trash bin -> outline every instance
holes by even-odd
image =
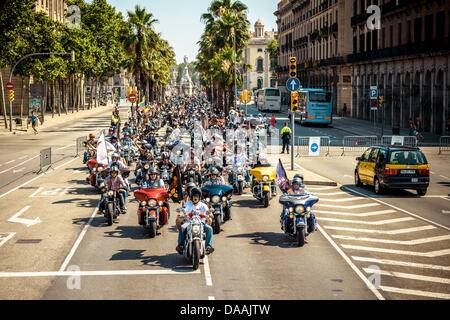
[[[400,135],[400,126],[396,125],[398,126],[393,126],[392,129],[392,134],[395,135]]]

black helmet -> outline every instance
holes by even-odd
[[[195,187],[195,189],[194,187],[191,191],[191,195],[190,193],[191,197],[197,196],[195,195],[199,196],[199,197],[201,201],[202,196],[202,192],[200,188]]]
[[[299,177],[295,177],[292,182],[292,184],[298,183],[296,184],[301,185],[302,185],[302,181]]]
[[[302,174],[296,174],[294,177],[295,180],[296,178],[301,180],[300,184],[301,183],[302,184],[304,180],[304,178]]]

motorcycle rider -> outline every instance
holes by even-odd
[[[181,227],[179,232],[178,243],[176,250],[179,254],[183,255],[184,246],[184,242],[186,238],[186,230],[189,225],[190,218],[189,220],[188,214],[198,215],[202,214],[210,218],[211,214],[208,207],[205,203],[201,202],[202,194],[201,189],[197,188],[193,188],[191,192],[191,196],[192,200],[186,203],[183,209],[185,213],[185,221]],[[214,252],[214,248],[212,247],[213,235],[213,228],[206,223],[206,219],[202,219],[204,230],[206,234],[206,254],[208,255]]]
[[[244,167],[246,168],[245,179],[247,183],[250,183],[250,173],[248,169],[248,159],[245,153],[241,151],[243,150],[242,149],[239,145],[235,147],[235,152],[231,159],[230,160],[230,164],[231,164],[233,168],[240,167]],[[228,176],[228,181],[231,186],[233,183],[233,176],[231,172]]]
[[[159,162],[158,162],[157,166],[160,170],[164,170],[165,169],[169,172],[174,171],[172,170],[176,167],[175,166],[170,160],[170,157],[168,153],[166,152],[162,152],[161,155],[162,160]]]
[[[189,182],[186,186],[186,191],[183,198],[182,202],[182,206],[184,206],[187,202],[192,201],[191,197],[191,193],[194,188],[197,188],[196,184],[193,182]]]
[[[127,190],[126,192],[127,186],[125,182],[119,174],[119,166],[112,166],[110,170],[110,175],[106,178],[105,183],[108,191],[111,190],[118,192],[119,203],[123,214],[126,214],[127,210],[126,206]],[[104,201],[102,201],[101,206],[99,211],[104,212]],[[103,208],[102,206],[103,203]]]
[[[152,166],[149,170],[148,175],[149,179],[147,181],[146,177],[144,177],[143,188],[164,188],[164,181],[158,177],[158,173],[156,169],[153,167]]]
[[[84,153],[83,164],[87,163],[87,162],[89,158],[90,152],[96,152],[96,147],[95,134],[91,133],[90,135],[89,133],[89,138],[87,142],[86,143],[86,150]]]
[[[223,177],[219,176],[219,171],[217,168],[213,167],[210,170],[210,174],[209,178],[205,183],[204,185],[206,186],[217,185],[225,185],[225,183]]]

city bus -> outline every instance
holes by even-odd
[[[281,96],[280,89],[278,88],[263,88],[265,89],[260,89],[257,93],[257,106],[258,110],[263,112],[265,111],[269,111],[280,112],[281,110]]]
[[[322,89],[307,89],[303,88],[299,90],[299,104],[301,119],[301,123],[304,124],[314,123],[319,124],[324,124],[328,125],[332,123],[332,113],[333,97],[333,93]]]

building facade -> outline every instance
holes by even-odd
[[[276,12],[279,36],[279,84],[285,83],[288,77],[288,60],[292,55],[298,58],[298,75],[303,87],[323,88],[334,92],[334,113],[340,115],[345,104],[349,116],[356,118],[381,122],[383,112],[370,110],[370,86],[377,86],[379,95],[383,95],[385,101],[384,120],[387,127],[407,127],[409,119],[420,118],[425,131],[441,134],[445,134],[450,122],[449,87],[450,80],[448,71],[450,40],[450,0],[281,0]],[[367,9],[373,4],[380,8],[379,25],[376,25],[375,12]]]
[[[254,26],[254,32],[249,31],[250,37],[248,44],[244,51],[244,56],[243,63],[251,66],[251,69],[246,72],[243,77],[244,85],[244,89],[252,91],[267,87],[277,87],[277,81],[275,76],[271,73],[275,72],[271,65],[269,53],[267,47],[270,42],[276,38],[276,31],[265,31],[263,22],[259,19]]]
[[[352,117],[368,120],[374,117],[380,122],[381,112],[371,114],[369,103],[369,86],[376,86],[386,102],[385,107],[385,123],[389,126],[407,127],[409,119],[421,118],[424,131],[440,134],[445,134],[447,124],[450,120],[449,87],[450,80],[448,70],[450,59],[450,30],[450,0],[390,0],[354,0],[351,22],[353,33],[353,51],[348,60],[353,65],[352,80],[353,91],[352,104]],[[365,9],[372,4],[378,5],[382,11],[380,29],[369,30],[366,21],[368,16]]]

